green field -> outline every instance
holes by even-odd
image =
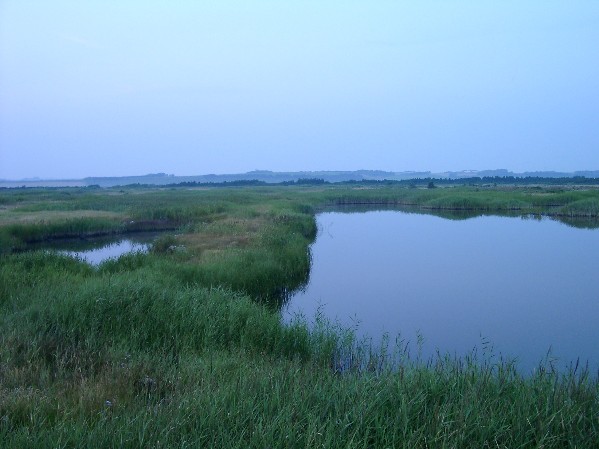
[[[316,236],[315,212],[347,206],[402,206],[452,219],[463,219],[481,214],[549,216],[574,226],[599,227],[599,190],[551,187],[452,187],[432,189],[377,185],[322,185],[232,188],[0,189],[0,447],[23,448],[87,447],[424,448],[594,448],[599,446],[599,378],[580,366],[568,373],[554,373],[549,366],[540,366],[533,376],[522,376],[511,362],[491,362],[466,353],[460,360],[442,356],[424,361],[410,358],[404,347],[388,344],[392,357],[355,341],[353,334],[316,316],[311,326],[299,319],[290,326],[281,325],[278,310],[287,293],[307,282],[310,266],[308,246]],[[146,230],[166,230],[148,254],[130,254],[94,268],[75,259],[43,251],[25,251],[29,243],[71,237],[121,234]]]

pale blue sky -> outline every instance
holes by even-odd
[[[599,1],[313,1],[134,1],[0,0],[0,178],[65,178],[166,172],[181,175],[243,172],[259,168],[279,171],[379,169],[397,171],[507,168],[515,171],[599,169]]]

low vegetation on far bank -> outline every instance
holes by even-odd
[[[227,447],[236,448],[363,447],[590,448],[599,446],[599,378],[578,366],[569,373],[556,373],[543,366],[531,376],[520,375],[512,363],[483,360],[467,355],[458,360],[441,356],[425,363],[411,359],[401,346],[391,360],[355,340],[352,334],[320,319],[309,327],[301,318],[291,325],[282,325],[277,311],[289,292],[306,282],[311,264],[308,246],[316,236],[315,212],[324,208],[366,205],[404,206],[457,219],[484,213],[550,216],[570,224],[599,227],[599,189],[457,187],[428,189],[391,186],[336,186],[322,185],[199,189],[17,189],[0,191],[0,447]],[[155,230],[166,230],[150,253],[125,255],[94,268],[78,260],[47,251],[21,252],[31,241]]]

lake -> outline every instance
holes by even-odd
[[[531,372],[548,354],[558,368],[564,369],[578,358],[589,363],[594,372],[599,366],[599,230],[574,228],[554,220],[491,216],[452,220],[431,215],[394,211],[371,211],[363,213],[328,212],[317,215],[319,233],[311,248],[312,264],[309,282],[304,290],[292,296],[283,311],[284,321],[300,313],[311,321],[318,313],[347,327],[355,328],[358,336],[370,336],[377,345],[386,331],[393,342],[396,335],[410,342],[411,352],[416,353],[418,335],[423,336],[422,355],[429,358],[437,351],[462,356],[477,348],[478,352],[517,359],[519,370]]]

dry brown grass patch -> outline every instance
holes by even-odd
[[[106,211],[88,210],[60,211],[47,211],[25,212],[15,212],[8,209],[0,210],[0,225],[21,224],[46,222],[59,221],[71,219],[90,218],[123,218],[123,216],[115,212]]]

